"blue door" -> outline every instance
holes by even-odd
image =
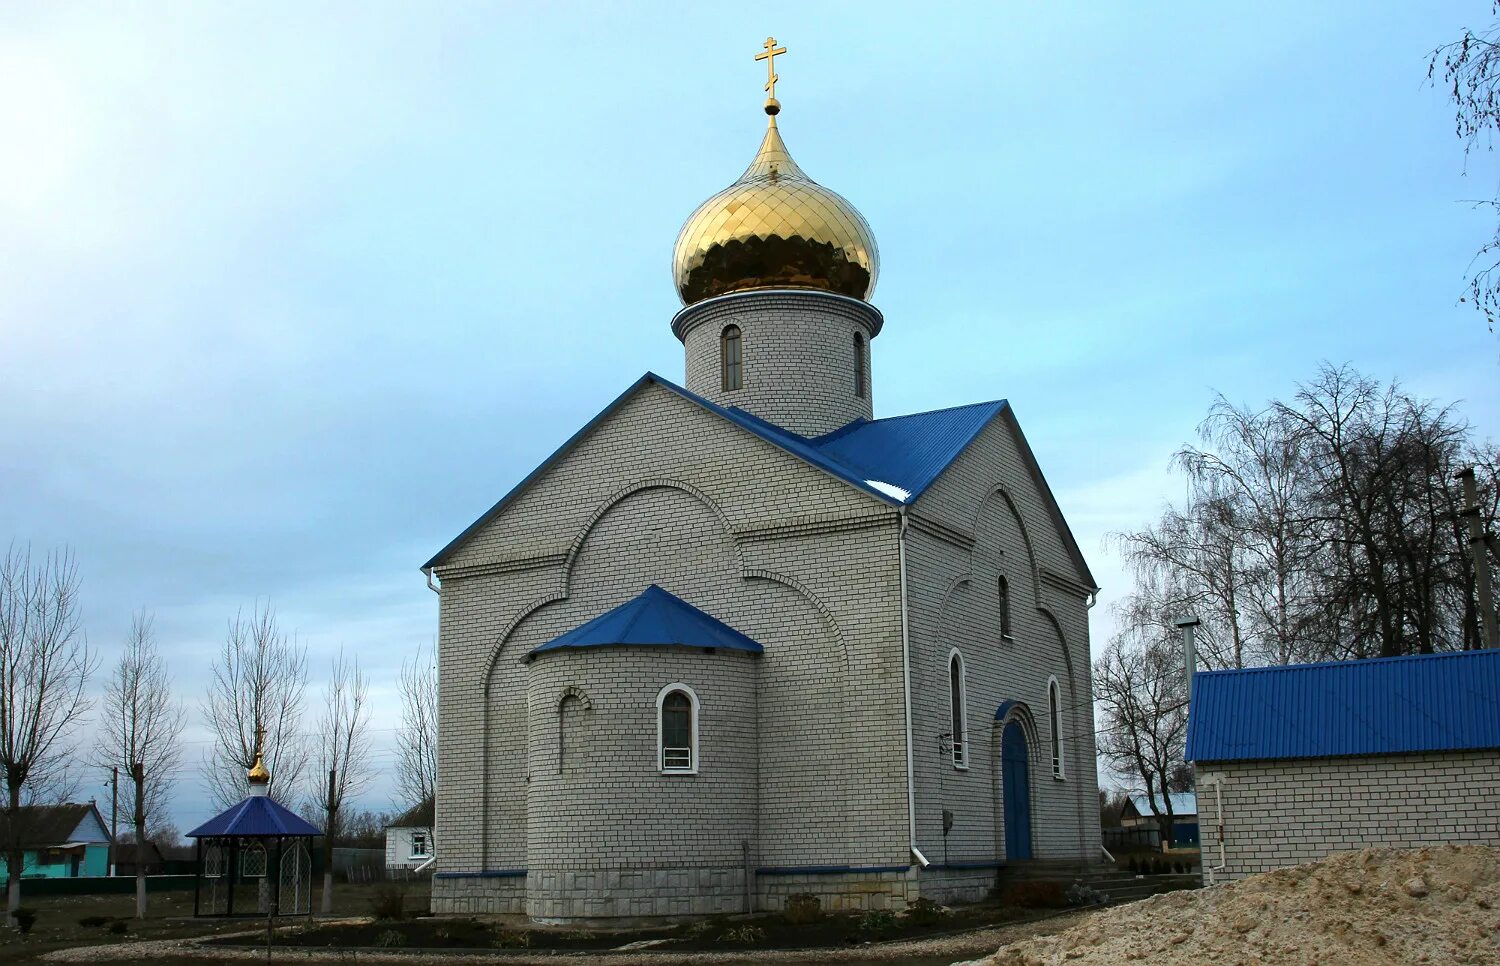
[[[1028,751],[1024,733],[1020,725],[1013,721],[1006,725],[1002,735],[1002,792],[1007,861],[1032,858]]]

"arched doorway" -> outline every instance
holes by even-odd
[[[1032,858],[1028,745],[1023,728],[1017,720],[1011,720],[1004,728],[1002,735],[1001,773],[1006,854],[1007,861]]]

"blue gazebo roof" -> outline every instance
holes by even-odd
[[[323,831],[265,795],[251,795],[188,833],[188,838],[221,837],[311,837],[323,835]]]
[[[679,646],[727,649],[763,653],[762,645],[735,629],[659,587],[653,583],[640,595],[532,650],[530,656],[559,649],[609,646]]]

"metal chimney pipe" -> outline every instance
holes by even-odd
[[[1462,484],[1465,507],[1459,514],[1467,518],[1470,549],[1475,571],[1476,587],[1480,617],[1481,647],[1500,647],[1500,634],[1497,630],[1497,618],[1492,586],[1485,534],[1478,499],[1475,473],[1472,466],[1459,471],[1455,476]]]
[[[1174,621],[1175,626],[1182,630],[1183,638],[1185,678],[1189,699],[1191,699],[1193,682],[1196,670],[1195,629],[1202,622],[1195,616],[1185,616]]]

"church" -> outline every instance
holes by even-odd
[[[876,419],[870,349],[886,322],[871,300],[880,264],[874,235],[847,200],[808,177],[793,159],[778,130],[774,39],[765,44],[768,129],[747,170],[688,217],[672,253],[681,310],[669,321],[686,354],[681,382],[646,372],[422,568],[439,595],[440,724],[432,911],[439,913],[519,913],[550,922],[780,910],[789,895],[814,894],[825,910],[902,909],[921,896],[943,903],[983,898],[1007,863],[1092,863],[1100,858],[1087,615],[1098,589],[1007,400]]]

